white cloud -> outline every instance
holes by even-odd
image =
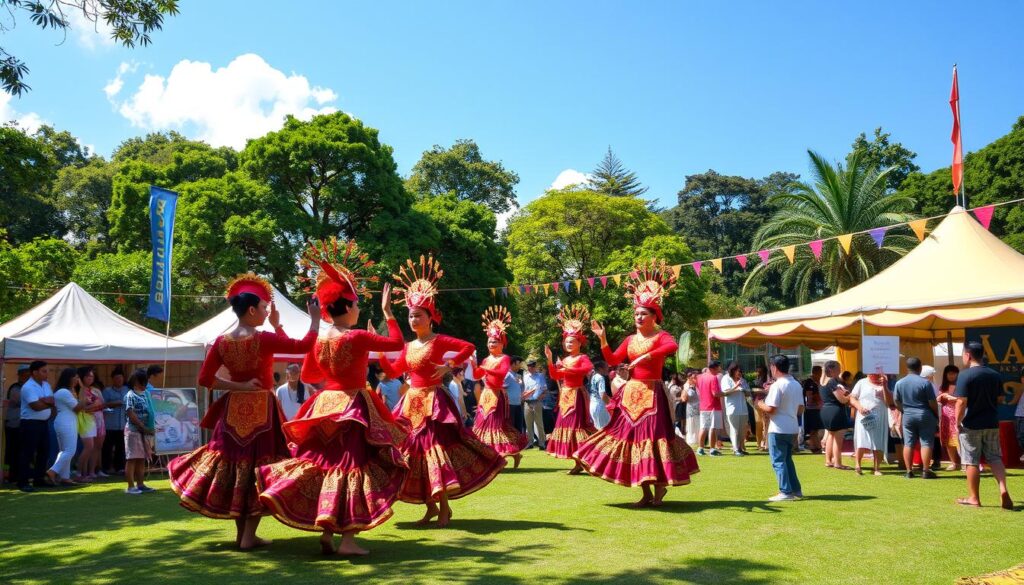
[[[332,89],[311,85],[306,77],[294,73],[287,75],[269,65],[257,54],[245,54],[237,57],[226,66],[214,70],[210,63],[184,60],[175,65],[168,76],[146,75],[134,94],[120,102],[113,101],[124,85],[122,76],[130,71],[122,64],[118,74],[104,89],[120,113],[135,126],[149,130],[165,130],[174,129],[217,146],[243,147],[247,139],[257,137],[280,128],[286,115],[290,114],[305,120],[317,115],[335,112],[338,108],[328,105],[339,97]]]
[[[14,97],[6,92],[0,91],[0,126],[14,120],[17,126],[28,134],[33,134],[46,122],[43,118],[34,112],[24,113],[19,112],[10,104]]]
[[[110,80],[104,88],[104,92],[109,100],[114,98],[120,92],[124,85],[123,76],[128,73],[134,73],[138,68],[138,64],[134,62],[123,62],[119,65],[117,73],[114,79]]]
[[[114,47],[115,42],[111,35],[113,30],[102,17],[99,12],[101,8],[97,0],[85,0],[85,9],[91,14],[96,14],[95,22],[86,17],[81,8],[69,7],[63,7],[72,32],[80,45],[90,50],[94,50],[101,47]]]
[[[562,189],[574,185],[586,184],[589,180],[591,176],[570,168],[562,171],[559,174],[551,184],[549,189]]]

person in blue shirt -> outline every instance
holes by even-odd
[[[508,395],[512,425],[521,432],[525,433],[526,429],[525,424],[525,414],[522,402],[523,398],[523,388],[520,376],[522,365],[522,358],[517,356],[512,356],[510,369],[505,378],[504,387]]]

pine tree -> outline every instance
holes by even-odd
[[[611,196],[623,197],[627,196],[638,197],[647,192],[648,188],[641,184],[635,172],[627,170],[622,163],[609,147],[605,156],[592,173],[589,183],[589,189]]]

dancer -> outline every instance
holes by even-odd
[[[395,290],[401,297],[397,302],[406,304],[409,310],[409,324],[417,338],[405,345],[396,361],[391,363],[383,354],[379,363],[390,378],[409,372],[411,386],[396,406],[394,412],[398,421],[411,432],[401,446],[410,467],[399,494],[399,499],[407,503],[426,504],[427,511],[418,524],[425,525],[435,516],[439,527],[448,526],[452,516],[448,500],[465,496],[487,485],[504,468],[505,460],[496,451],[479,441],[462,423],[458,408],[448,393],[440,386],[443,376],[450,371],[453,364],[465,362],[475,350],[469,342],[433,332],[433,326],[441,322],[441,315],[435,305],[435,283],[443,274],[434,258],[425,259],[421,256],[418,268],[411,260],[393,277],[402,285]],[[450,350],[455,356],[447,360],[444,356]]]
[[[170,461],[168,468],[171,487],[179,495],[181,506],[210,518],[236,520],[236,544],[242,551],[269,544],[254,534],[265,511],[258,498],[255,479],[256,468],[289,456],[280,426],[283,416],[273,393],[273,357],[275,353],[295,354],[307,352],[315,342],[320,318],[320,307],[314,299],[307,305],[310,321],[309,332],[300,340],[289,339],[280,327],[279,314],[272,301],[272,288],[264,279],[251,273],[237,276],[228,286],[226,296],[238,318],[238,324],[232,331],[217,338],[212,345],[200,370],[198,382],[212,393],[215,389],[228,391],[212,404],[200,425],[212,431],[211,439],[206,445]],[[276,333],[258,331],[268,316]],[[217,374],[223,366],[230,376],[224,379]]]
[[[387,338],[355,327],[360,313],[359,296],[370,297],[364,286],[357,285],[359,271],[373,265],[352,241],[340,244],[333,239],[310,247],[302,259],[305,267],[319,269],[315,289],[323,317],[334,325],[319,337],[302,365],[302,378],[309,383],[325,382],[324,389],[301,406],[295,418],[282,427],[295,456],[260,468],[257,474],[261,501],[281,523],[304,530],[322,532],[320,542],[322,554],[365,555],[369,552],[355,544],[355,533],[377,527],[393,515],[391,508],[408,468],[398,448],[405,435],[382,400],[365,384],[369,351],[398,351],[404,346],[403,335],[391,311],[390,285],[383,286],[382,307],[389,333]],[[341,546],[334,547],[333,534],[342,534]]]
[[[563,308],[557,316],[563,332],[563,347],[567,355],[558,363],[554,362],[550,347],[544,346],[551,377],[561,381],[557,417],[555,427],[547,442],[547,453],[559,459],[572,459],[578,446],[597,431],[591,418],[588,403],[589,394],[584,388],[585,377],[593,368],[590,359],[581,353],[581,346],[587,342],[583,331],[584,325],[589,319],[589,312],[584,305],[574,304]],[[576,475],[583,471],[583,465],[575,460],[575,465],[567,474]]]
[[[636,267],[631,274],[626,296],[633,300],[636,333],[627,337],[616,351],[610,350],[603,326],[595,320],[591,328],[600,340],[603,354],[610,365],[626,362],[633,375],[613,399],[614,407],[610,424],[579,447],[574,456],[590,474],[610,482],[630,487],[641,486],[642,496],[635,506],[661,506],[668,487],[689,484],[691,475],[699,471],[695,455],[690,447],[673,432],[672,414],[667,396],[662,387],[661,372],[665,358],[676,351],[677,345],[672,336],[658,328],[663,319],[661,304],[663,297],[676,285],[676,277],[665,262],[652,260]]]
[[[528,444],[528,437],[513,426],[511,419],[508,394],[503,387],[504,380],[510,368],[510,357],[502,353],[507,341],[506,329],[511,323],[511,315],[504,306],[491,306],[483,313],[483,325],[487,338],[487,347],[490,354],[480,363],[474,365],[474,369],[483,374],[484,386],[477,398],[478,406],[473,428],[474,435],[482,442],[488,445],[504,457],[513,457],[514,468],[518,468],[522,458],[521,452]]]

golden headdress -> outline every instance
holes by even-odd
[[[666,261],[653,258],[637,265],[629,275],[629,281],[626,285],[626,297],[632,299],[634,307],[642,307],[655,312],[658,323],[663,320],[662,305],[663,299],[677,283],[677,277]]]
[[[311,242],[300,259],[300,265],[307,272],[318,271],[315,279],[308,276],[299,277],[305,283],[307,292],[314,292],[321,305],[321,313],[325,319],[330,319],[327,307],[342,298],[352,301],[357,301],[360,295],[368,299],[371,295],[365,283],[379,281],[378,276],[365,276],[360,274],[374,265],[373,261],[368,259],[368,254],[361,252],[357,243],[353,240],[345,241],[332,236],[328,239]]]
[[[586,306],[578,303],[574,303],[562,307],[557,317],[557,319],[563,331],[563,337],[575,337],[582,343],[586,343],[585,329],[590,317],[590,313]]]
[[[398,274],[392,276],[400,284],[395,289],[396,297],[396,304],[404,304],[409,308],[419,308],[429,311],[433,323],[440,323],[442,317],[436,306],[435,299],[437,292],[436,282],[444,275],[439,264],[431,255],[426,258],[421,254],[418,266],[409,258],[404,266],[400,266]]]
[[[273,290],[270,284],[263,278],[249,271],[248,273],[240,274],[233,278],[226,287],[225,298],[229,299],[239,294],[246,293],[254,294],[262,300],[268,302],[272,302]]]
[[[489,306],[482,315],[483,323],[482,321],[483,329],[489,339],[495,339],[499,341],[503,344],[507,344],[507,327],[512,323],[512,317],[508,310],[503,306]]]

